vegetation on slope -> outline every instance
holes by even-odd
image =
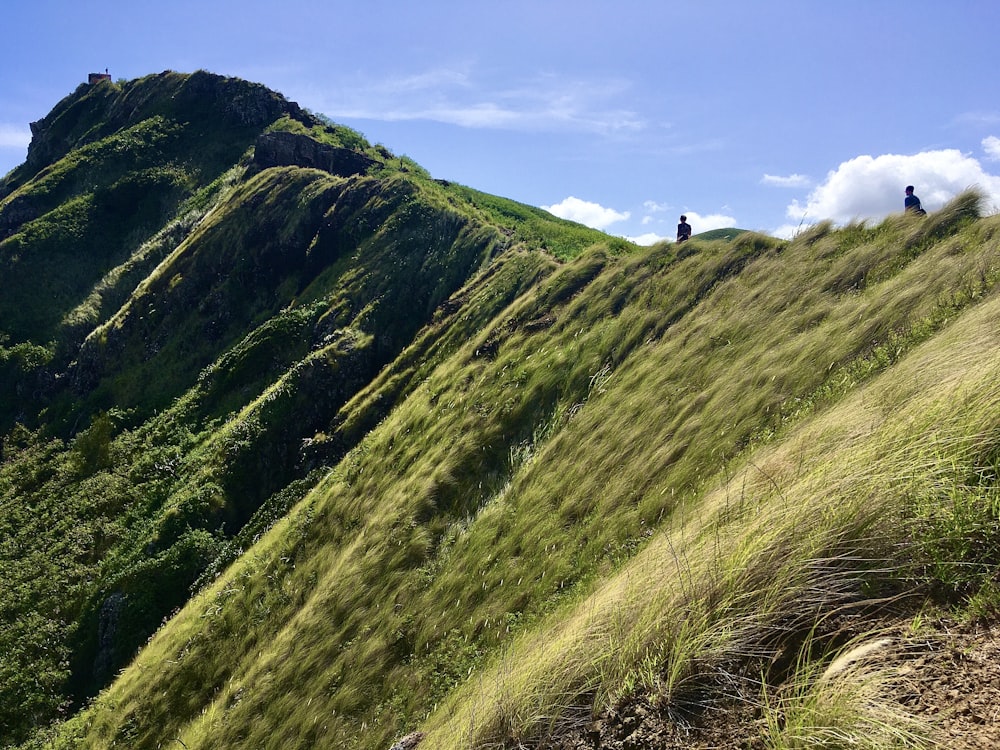
[[[23,316],[23,329],[11,328],[0,354],[5,417],[13,426],[5,430],[0,478],[0,561],[6,584],[2,593],[0,737],[6,747],[75,707],[111,679],[170,612],[184,603],[197,580],[208,580],[268,528],[401,397],[416,388],[428,363],[459,347],[473,331],[554,266],[552,259],[515,251],[490,266],[488,290],[470,286],[463,293],[481,300],[474,314],[444,303],[487,259],[512,245],[460,192],[404,165],[401,172],[374,160],[371,173],[344,178],[292,165],[259,171],[248,158],[184,199],[148,240],[121,202],[109,202],[119,234],[130,237],[113,258],[102,258],[32,231],[40,222],[64,232],[67,208],[78,202],[69,188],[41,219],[26,219],[14,208],[58,185],[101,178],[134,182],[137,155],[153,147],[164,110],[164,78],[182,91],[195,85],[208,104],[200,116],[204,137],[231,138],[221,114],[218,133],[211,129],[211,105],[236,106],[203,84],[211,80],[223,92],[242,83],[213,77],[166,75],[113,88],[82,89],[56,109],[35,137],[69,143],[71,137],[59,129],[68,111],[91,113],[90,137],[13,190],[0,209],[11,221],[4,257],[37,289],[52,265],[79,284],[78,290]],[[275,109],[274,130],[307,131],[326,145],[355,148],[385,158],[387,150],[369,147],[354,133],[301,115],[292,104]],[[101,138],[109,114],[150,86],[142,105],[157,114]],[[349,417],[337,411],[378,376],[368,391],[372,402]],[[571,226],[574,242],[603,242],[598,232]],[[78,237],[99,244],[103,225],[96,221]],[[5,288],[2,298],[15,310],[26,290]],[[92,113],[87,102],[99,93],[104,111]],[[112,159],[122,138],[134,148]],[[193,156],[178,146],[175,163]],[[25,252],[38,261],[29,267],[20,262]]]
[[[438,181],[350,132],[281,105],[262,126],[365,152],[374,165],[348,178],[294,165],[258,170],[242,148],[133,238],[65,298],[59,319],[43,304],[2,351],[3,387],[19,394],[18,424],[5,428],[0,483],[0,654],[0,745],[23,747],[382,747],[419,728],[426,748],[538,746],[639,693],[682,722],[708,707],[748,706],[770,747],[861,732],[873,746],[926,742],[918,725],[862,701],[856,684],[815,679],[840,646],[843,619],[872,624],[889,600],[905,613],[943,602],[983,611],[996,604],[991,576],[997,553],[995,336],[1000,222],[979,216],[979,197],[970,191],[929,217],[895,216],[877,225],[818,226],[789,243],[751,233],[639,249],[510,201]],[[103,113],[86,129],[32,150],[57,165],[148,120],[111,122],[129,101],[170,122],[173,106],[126,84],[127,97],[94,88],[75,97],[106,97]],[[31,159],[0,206],[7,219],[46,171]],[[40,259],[58,257],[64,244],[25,233],[27,221],[10,235]],[[45,214],[55,231],[72,227],[79,196],[67,194]],[[217,104],[226,98],[200,88],[207,136]],[[203,86],[204,78],[164,76],[155,85]],[[53,124],[83,105],[71,97],[49,116]],[[134,175],[112,159],[103,167],[119,181]]]
[[[204,212],[225,181],[222,175],[233,168],[265,126],[285,114],[309,120],[297,107],[261,86],[200,72],[189,76],[167,72],[121,84],[83,85],[32,127],[34,134],[26,163],[6,176],[0,189],[0,352],[9,363],[0,396],[0,426],[7,430],[15,420],[30,424],[34,410],[23,402],[50,388],[50,362],[61,370],[73,356],[83,336],[117,309],[137,283],[162,260],[164,247],[178,242]]]
[[[767,664],[812,633],[818,640],[834,607],[862,612],[887,596],[967,595],[982,587],[994,549],[995,505],[970,498],[961,515],[933,498],[968,490],[968,476],[989,477],[989,441],[944,439],[927,455],[917,451],[939,423],[939,410],[953,412],[947,434],[989,435],[992,399],[953,408],[969,387],[988,384],[991,371],[932,343],[968,323],[973,340],[982,331],[974,315],[955,317],[994,290],[997,220],[975,220],[976,196],[968,194],[927,223],[896,216],[876,227],[821,228],[791,244],[751,235],[727,244],[659,247],[620,258],[587,252],[519,297],[488,326],[444,361],[266,536],[163,629],[91,710],[64,728],[63,741],[98,747],[117,741],[144,748],[177,736],[189,747],[386,747],[399,733],[423,725],[431,748],[529,743],[636,688],[656,690],[681,711],[705,688],[705,674],[748,655]],[[926,546],[944,523],[954,542],[937,547],[937,571],[967,570],[962,582],[926,572]],[[926,340],[936,366],[916,378],[917,346]],[[943,363],[957,368],[942,389]]]

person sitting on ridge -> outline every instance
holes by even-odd
[[[906,212],[922,215],[926,214],[926,210],[922,209],[920,200],[914,193],[914,187],[911,185],[905,188],[906,197],[904,201],[904,208]]]
[[[680,222],[677,228],[677,242],[680,243],[690,239],[691,235],[691,227],[687,222],[686,215],[680,215]]]

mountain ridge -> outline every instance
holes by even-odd
[[[528,207],[432,177],[408,160],[252,85],[201,72],[78,89],[43,120],[31,168],[9,174],[0,193],[0,264],[3,461],[0,465],[0,563],[5,582],[0,744],[11,747],[156,747],[176,740],[189,747],[383,747],[419,729],[422,747],[547,746],[621,702],[645,695],[681,725],[700,721],[691,706],[723,705],[713,675],[726,675],[760,740],[793,744],[792,724],[768,725],[768,701],[798,678],[804,700],[822,687],[785,661],[802,647],[818,665],[840,645],[831,612],[859,612],[854,632],[879,621],[881,601],[909,602],[891,611],[904,619],[940,602],[987,613],[996,542],[993,356],[954,342],[987,338],[998,278],[997,217],[981,217],[979,195],[970,191],[923,220],[900,214],[875,226],[813,227],[791,242],[752,233],[640,248]],[[51,265],[110,240],[117,251],[88,254],[81,284],[31,308],[21,284],[37,291]],[[835,701],[825,721],[870,728],[865,711]],[[184,138],[227,139],[237,131],[239,143],[189,153]],[[101,202],[122,226],[110,236],[96,207]],[[17,224],[30,200],[48,210]],[[86,110],[96,118],[74,130],[68,121]],[[256,158],[278,140],[283,156]]]

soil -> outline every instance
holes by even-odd
[[[1000,621],[960,624],[945,619],[923,625],[914,632],[911,619],[880,630],[879,635],[868,642],[868,646],[857,651],[867,670],[877,668],[885,679],[880,695],[920,721],[930,731],[929,746],[949,750],[995,750],[1000,748]],[[767,727],[760,710],[760,686],[757,682],[754,697],[748,680],[737,680],[726,686],[721,669],[707,693],[725,698],[700,701],[698,711],[686,712],[664,707],[658,696],[637,696],[592,721],[573,727],[535,746],[539,750],[641,750],[652,747],[661,750],[766,750]],[[780,696],[782,686],[775,687],[775,697]]]
[[[934,630],[921,639],[913,638],[899,643],[886,657],[894,670],[893,697],[912,714],[925,720],[933,729],[933,738],[948,750],[994,750],[1000,747],[1000,621],[962,626],[945,622],[936,623]]]

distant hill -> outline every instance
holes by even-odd
[[[750,230],[734,228],[722,228],[699,233],[692,236],[704,240],[710,241],[717,240],[732,240]]]
[[[926,218],[897,215],[876,226],[814,226],[790,242],[734,228],[701,233],[691,244],[641,247],[470,187],[437,180],[419,165],[256,84],[212,74],[167,72],[126,82],[82,85],[35,124],[27,159],[0,187],[0,748],[250,748],[685,747],[692,742],[791,748],[837,736],[847,745],[929,747],[938,730],[877,664],[930,664],[928,630],[946,617],[995,622],[998,508],[1000,216],[981,217],[981,197],[970,190]],[[991,725],[958,718],[949,730],[982,740]]]

